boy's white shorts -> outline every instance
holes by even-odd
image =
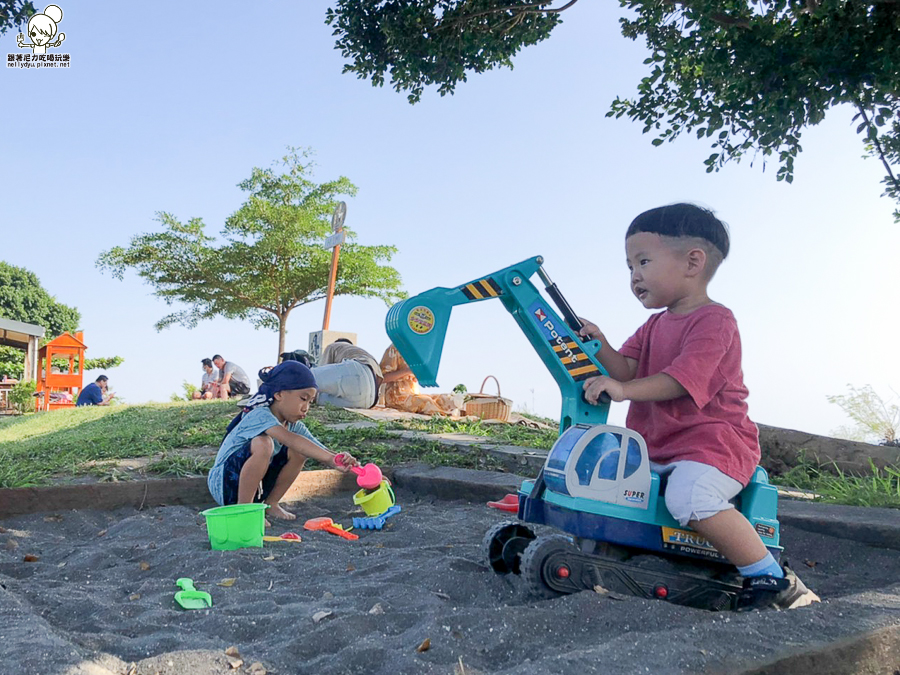
[[[665,493],[665,503],[672,516],[682,526],[687,526],[690,521],[706,519],[720,512],[735,508],[730,502],[743,488],[740,482],[728,476],[714,467],[698,462],[685,460],[664,464],[650,463],[651,469],[663,476],[668,475],[668,481]]]

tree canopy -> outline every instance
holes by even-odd
[[[39,279],[34,273],[24,268],[13,266],[0,260],[0,317],[41,326],[45,328],[48,335],[57,336],[66,331],[75,331],[81,319],[80,313],[77,309],[59,302],[43,288]]]
[[[13,266],[0,261],[0,318],[4,318],[45,327],[46,332],[41,345],[67,331],[73,333],[78,329],[81,318],[80,312],[75,308],[59,302],[43,288],[39,279],[34,273],[24,268]],[[23,377],[24,361],[21,350],[0,345],[0,376],[6,375],[17,379]],[[84,370],[115,368],[125,360],[118,356],[108,357],[84,358]]]
[[[202,218],[193,218],[183,224],[170,213],[161,212],[156,215],[165,230],[134,236],[127,248],[115,247],[101,254],[96,264],[120,280],[129,268],[155,288],[154,294],[170,305],[181,303],[186,307],[167,315],[156,323],[157,331],[175,323],[191,328],[203,320],[218,316],[249,321],[254,327],[279,330],[278,354],[283,353],[287,318],[294,308],[326,297],[332,253],[322,242],[332,231],[330,220],[340,195],[355,195],[358,189],[345,177],[319,184],[309,179],[314,167],[309,151],[291,148],[282,160],[283,172],[254,167],[249,178],[237,184],[249,197],[227,220],[221,231],[222,242],[207,234]],[[379,298],[389,305],[403,297],[400,274],[387,264],[398,249],[391,245],[364,246],[355,242],[356,234],[345,226],[347,240],[341,249],[334,294]]]
[[[729,161],[758,156],[778,163],[777,179],[791,182],[804,128],[820,123],[829,109],[844,103],[854,108],[865,153],[882,163],[884,194],[900,205],[900,50],[900,3],[895,0],[782,0],[618,0],[627,11],[620,21],[624,37],[644,40],[651,55],[644,61],[650,72],[638,84],[635,98],[615,98],[607,115],[639,121],[657,146],[687,132],[710,142],[712,152],[705,162],[708,171],[716,171]],[[512,65],[512,57],[523,48],[546,39],[561,21],[563,11],[577,12],[576,0],[336,0],[325,21],[334,28],[337,47],[349,61],[343,69],[382,87],[387,77],[395,90],[407,92],[410,103],[418,102],[426,86],[436,85],[441,96],[452,92],[469,74]],[[893,213],[900,222],[900,207]]]
[[[74,332],[77,328],[81,318],[78,310],[59,302],[44,289],[36,275],[29,270],[0,261],[0,318],[38,325],[46,329],[45,336],[54,337],[66,331]],[[17,379],[22,377],[24,366],[22,350],[0,345],[0,376],[5,375]]]
[[[9,30],[25,26],[32,15],[37,11],[34,5],[30,0],[26,1],[20,0],[10,0],[0,4],[0,37]]]

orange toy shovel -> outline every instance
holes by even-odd
[[[309,530],[323,530],[349,540],[358,540],[358,535],[346,531],[334,524],[333,520],[329,517],[319,517],[307,520],[304,525],[304,529]]]

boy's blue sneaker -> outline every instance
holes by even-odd
[[[739,612],[755,609],[771,608],[778,609],[792,609],[808,605],[816,602],[820,602],[820,598],[813,592],[809,590],[790,568],[785,563],[783,567],[785,578],[777,578],[770,576],[749,577],[743,580],[743,590],[739,599],[737,608]]]

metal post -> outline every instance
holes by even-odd
[[[333,249],[330,274],[323,320],[323,330],[329,329],[330,315],[333,295],[336,279],[337,267],[340,249],[339,243]]]
[[[329,325],[332,301],[336,282],[337,268],[341,243],[345,237],[342,236],[343,230],[343,224],[346,214],[346,206],[345,202],[339,202],[336,207],[332,217],[332,228],[334,233],[326,243],[327,247],[330,243],[333,248],[333,252],[323,320],[323,331],[328,329]]]

